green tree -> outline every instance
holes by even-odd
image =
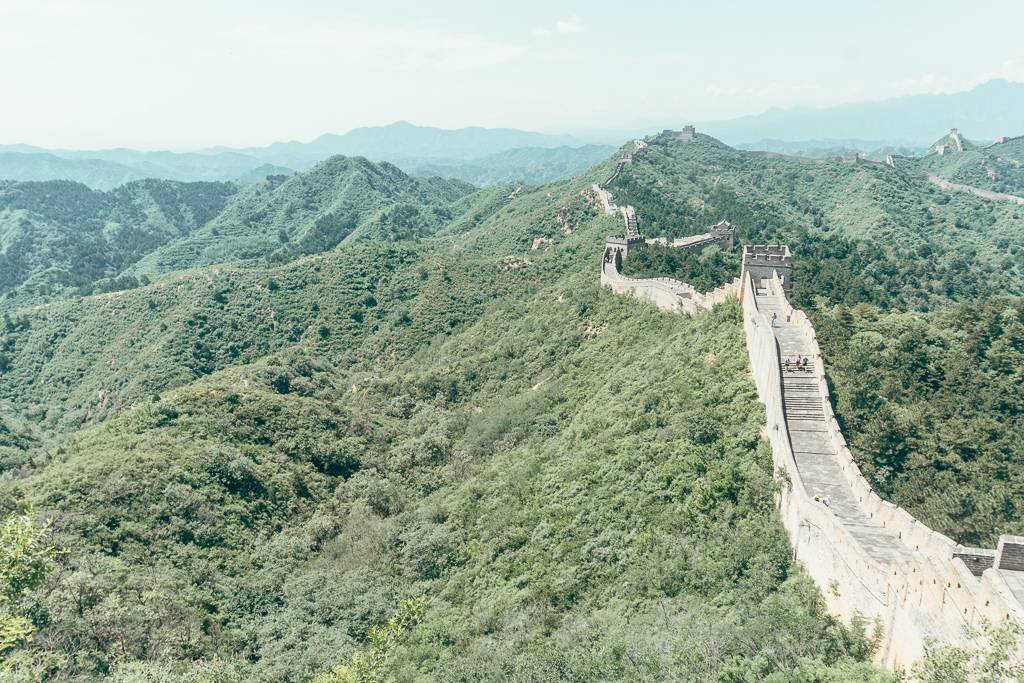
[[[1024,640],[1024,627],[1013,621],[1007,620],[997,626],[985,621],[979,630],[968,631],[967,635],[978,643],[977,647],[966,648],[933,644],[926,646],[925,656],[912,668],[912,680],[922,683],[999,683],[1024,680],[1024,662],[1020,657]]]
[[[38,526],[29,513],[7,517],[0,526],[0,668],[5,663],[9,655],[17,646],[30,638],[33,631],[32,624],[19,607],[22,597],[42,583],[48,573],[55,550],[49,542],[48,522]]]
[[[368,634],[369,640],[367,645],[353,653],[349,661],[338,666],[330,672],[319,674],[314,678],[312,683],[382,683],[385,679],[390,658],[395,649],[404,642],[410,631],[425,615],[425,599],[421,596],[402,601],[398,610],[386,623],[371,627]]]

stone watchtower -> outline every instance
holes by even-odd
[[[638,235],[632,236],[617,235],[607,237],[605,247],[607,254],[617,254],[624,258],[626,258],[631,250],[634,251],[646,248],[646,241],[644,237]]]
[[[736,231],[735,226],[725,220],[723,220],[711,227],[710,233],[713,238],[721,245],[723,249],[731,250],[734,244]]]
[[[763,280],[771,279],[776,272],[782,278],[783,288],[787,295],[791,291],[792,283],[792,255],[787,245],[744,245],[742,262],[741,282],[746,282],[742,278],[752,277],[756,289]]]
[[[694,125],[685,125],[679,134],[679,138],[684,141],[693,141],[696,135]]]

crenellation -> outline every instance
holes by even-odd
[[[777,274],[780,276],[783,290],[788,293],[791,289],[792,255],[787,245],[744,245],[742,260],[741,278],[751,277],[756,281],[769,280]]]
[[[953,553],[953,557],[961,560],[975,577],[981,577],[985,570],[993,567],[995,563],[996,550],[970,547],[964,547]]]
[[[995,568],[1002,570],[1019,571],[1024,571],[1024,536],[1001,535],[995,553],[994,564]]]

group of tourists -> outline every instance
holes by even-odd
[[[808,363],[809,361],[807,357],[799,354],[786,355],[783,360],[784,369],[787,371],[794,371],[798,370],[805,371],[808,369]]]

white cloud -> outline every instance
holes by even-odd
[[[84,18],[107,12],[108,8],[102,4],[90,3],[85,0],[0,0],[0,16],[16,16],[55,19],[53,18]]]
[[[576,15],[556,21],[553,27],[538,27],[532,31],[533,35],[540,37],[559,35],[577,34],[583,32],[584,28],[582,19]]]
[[[269,52],[274,58],[307,64],[343,66],[364,66],[411,71],[423,70],[460,71],[485,68],[509,62],[525,54],[526,46],[495,41],[476,36],[433,29],[383,25],[307,26],[290,29],[253,24],[236,26],[231,34],[256,49]]]
[[[1011,81],[1024,82],[1024,58],[1019,59],[1013,59],[1005,61],[1001,66],[996,77],[1003,78]]]

